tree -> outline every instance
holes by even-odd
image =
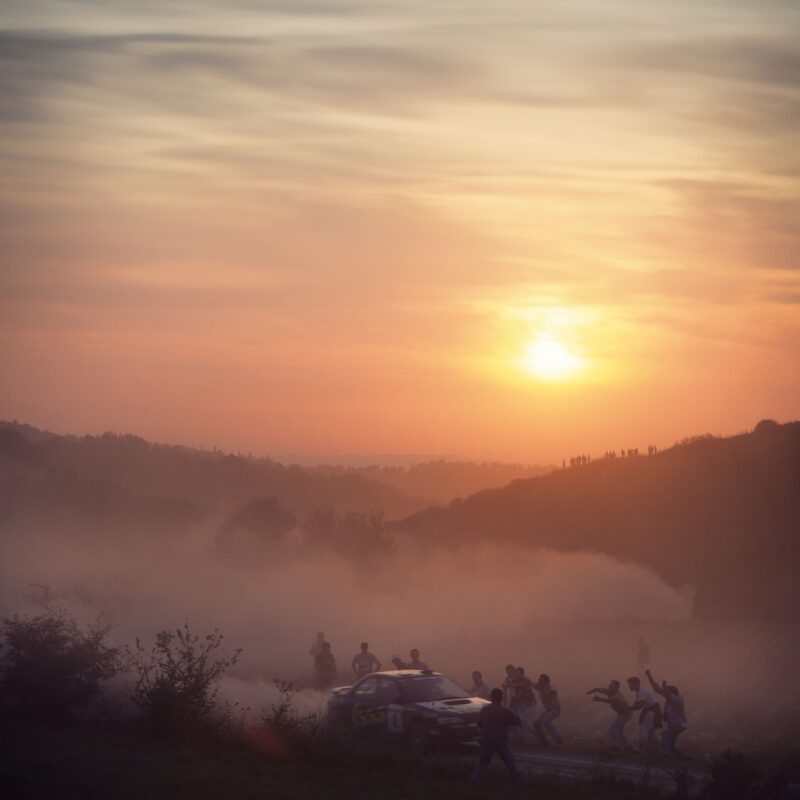
[[[277,543],[297,526],[297,519],[294,513],[283,507],[278,499],[273,496],[247,502],[220,527],[217,539],[219,545],[223,547],[235,547],[246,546],[253,543],[262,544]]]
[[[306,545],[313,548],[321,547],[329,549],[355,562],[364,562],[377,557],[391,555],[395,550],[395,543],[386,530],[382,512],[372,512],[368,514],[360,512],[349,512],[340,516],[329,506],[322,506],[307,514],[303,525]]]

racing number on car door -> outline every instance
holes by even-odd
[[[404,708],[402,705],[392,704],[387,707],[387,713],[386,717],[387,729],[388,733],[402,733],[403,727],[403,714]]]

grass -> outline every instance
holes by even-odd
[[[477,786],[468,782],[471,763],[463,759],[424,760],[383,748],[357,749],[327,746],[292,752],[273,741],[211,738],[189,744],[172,741],[151,741],[135,730],[117,725],[109,727],[82,726],[54,731],[26,725],[2,732],[9,745],[4,751],[4,764],[0,769],[4,799],[25,798],[32,800],[245,800],[297,800],[317,797],[326,800],[475,800],[486,798],[535,796],[539,800],[645,800],[658,796],[628,784],[610,781],[574,783],[545,777],[511,788],[500,771],[488,776],[486,782]]]

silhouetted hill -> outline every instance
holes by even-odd
[[[700,437],[685,441],[654,456],[602,460],[535,478],[515,481],[504,488],[481,492],[444,508],[428,508],[395,525],[395,529],[424,539],[458,546],[484,540],[567,550],[591,550],[648,565],[676,586],[694,586],[698,612],[707,616],[800,618],[800,423],[763,422],[751,433],[728,438]]]
[[[276,497],[285,508],[300,515],[324,505],[344,511],[380,511],[391,517],[404,516],[429,504],[432,500],[414,496],[357,474],[324,474],[263,459],[169,445],[153,444],[135,436],[110,434],[79,437],[49,434],[19,423],[0,423],[0,518],[102,524],[123,528],[128,524],[175,528],[207,516],[229,513],[256,498]]]

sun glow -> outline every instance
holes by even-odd
[[[543,380],[553,381],[564,380],[576,374],[584,365],[583,359],[571,352],[565,344],[551,336],[542,335],[529,344],[519,362],[521,369]]]

